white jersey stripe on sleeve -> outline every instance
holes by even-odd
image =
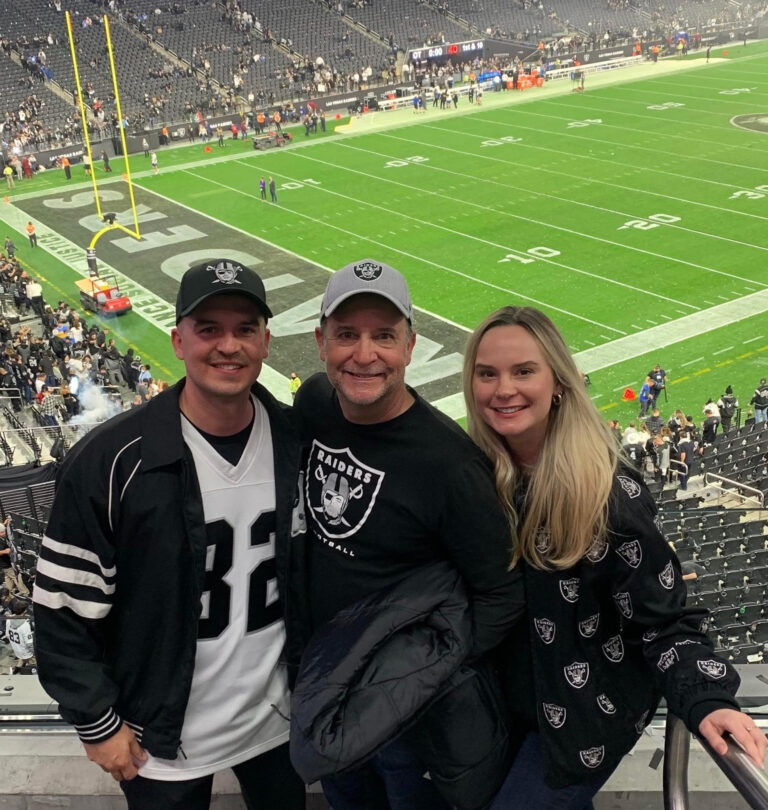
[[[36,583],[33,595],[33,602],[54,609],[68,608],[81,617],[89,619],[103,619],[108,615],[111,609],[111,604],[77,599],[63,592],[49,592]]]
[[[39,558],[36,570],[38,574],[42,574],[58,582],[65,582],[81,586],[96,588],[109,596],[115,592],[115,585],[105,581],[103,577],[94,573],[73,568],[62,566],[43,558]]]
[[[97,554],[93,552],[80,547],[55,540],[45,534],[42,544],[43,548],[48,548],[54,552],[78,558],[90,562],[99,567],[104,578],[110,577],[114,577],[116,573],[116,567],[104,568]]]

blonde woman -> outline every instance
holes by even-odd
[[[767,741],[750,717],[740,712],[734,696],[740,679],[730,665],[715,656],[706,633],[707,612],[685,607],[686,592],[677,559],[659,531],[655,505],[637,473],[624,463],[616,443],[587,394],[582,379],[558,330],[544,314],[532,308],[506,307],[492,314],[473,332],[463,366],[469,433],[494,463],[498,495],[518,538],[513,562],[521,567],[526,585],[528,612],[501,652],[501,674],[510,704],[511,729],[521,742],[514,765],[491,810],[568,808],[583,810],[643,731],[662,696],[693,732],[702,733],[719,752],[726,748],[722,735],[728,730],[758,764],[762,764]]]

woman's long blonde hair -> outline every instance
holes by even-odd
[[[587,394],[583,376],[578,370],[562,337],[552,321],[541,311],[528,307],[505,307],[489,315],[474,331],[469,339],[464,357],[463,384],[467,410],[469,434],[494,463],[497,492],[513,529],[517,532],[513,563],[520,559],[539,569],[563,569],[571,567],[585,555],[595,540],[605,540],[607,528],[607,507],[619,454],[615,440]],[[535,468],[524,473],[513,461],[506,443],[481,417],[474,401],[473,384],[478,348],[483,336],[494,327],[520,325],[536,340],[562,393],[561,403],[551,407],[546,435]],[[529,478],[523,509],[525,517],[520,526],[513,496],[525,473]]]

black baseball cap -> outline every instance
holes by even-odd
[[[212,260],[190,267],[184,274],[181,280],[176,301],[176,323],[189,314],[209,297],[220,294],[240,294],[249,297],[257,306],[267,319],[273,316],[267,304],[264,283],[256,272],[236,261],[222,258]]]

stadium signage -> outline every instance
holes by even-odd
[[[457,60],[462,61],[468,58],[483,55],[484,40],[471,40],[454,43],[447,43],[411,50],[408,55],[408,60],[414,63],[433,62],[437,63],[449,60]]]

